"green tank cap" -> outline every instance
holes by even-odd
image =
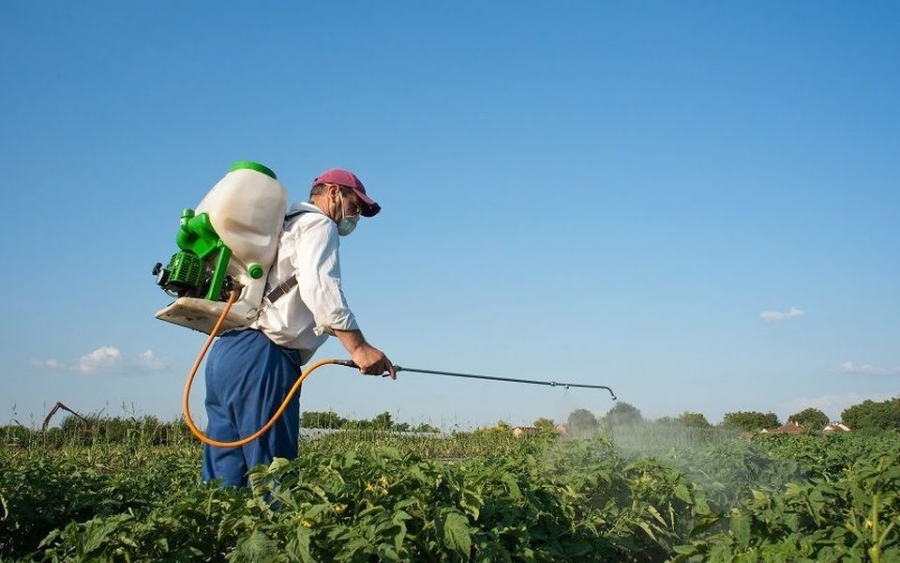
[[[257,263],[252,263],[248,265],[248,272],[251,278],[256,279],[261,278],[264,272],[261,265]]]
[[[276,174],[269,168],[261,164],[251,161],[237,161],[230,167],[229,172],[231,172],[242,169],[250,169],[265,174],[273,179],[277,179]]]

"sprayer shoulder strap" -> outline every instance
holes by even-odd
[[[266,295],[266,300],[271,304],[273,304],[295,287],[298,283],[296,277],[293,276],[280,284]]]
[[[281,283],[273,289],[265,296],[265,300],[272,304],[289,292],[296,286],[298,282],[295,276],[291,276],[289,279]],[[285,222],[292,218],[307,212],[306,210],[299,210],[285,214]]]

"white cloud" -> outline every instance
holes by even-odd
[[[839,369],[841,373],[848,374],[873,375],[900,375],[900,367],[890,368],[877,366],[867,363],[856,365],[851,362],[844,362]]]
[[[71,370],[87,374],[118,367],[135,369],[142,371],[157,371],[166,369],[166,363],[153,351],[148,349],[138,354],[135,360],[127,362],[126,366],[121,366],[122,355],[119,349],[112,346],[104,346],[82,356],[74,364],[67,364],[55,359],[48,359],[32,360],[32,365],[47,370]]]
[[[114,367],[118,362],[121,356],[120,351],[116,348],[109,346],[104,346],[81,357],[73,368],[77,371],[84,373],[91,373],[99,369]]]
[[[165,364],[153,351],[148,349],[142,352],[138,356],[138,365],[142,370],[153,371],[165,369]]]
[[[56,359],[47,359],[43,360],[36,360],[32,361],[32,364],[38,367],[45,369],[49,369],[54,370],[59,369],[63,369],[64,365]]]
[[[761,311],[760,316],[765,322],[775,322],[788,320],[796,317],[803,316],[804,312],[796,307],[792,306],[787,312],[775,311]]]

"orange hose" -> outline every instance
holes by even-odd
[[[269,430],[286,409],[292,398],[299,389],[303,381],[316,369],[324,365],[335,363],[335,359],[324,359],[314,363],[302,373],[289,391],[283,402],[269,421],[260,429],[251,435],[233,442],[221,442],[208,437],[196,426],[190,414],[189,401],[191,387],[196,374],[212,342],[217,335],[228,313],[239,294],[239,290],[234,290],[229,293],[229,298],[224,309],[200,351],[191,369],[184,389],[182,406],[187,424],[192,434],[205,444],[216,447],[229,448],[242,446],[253,441]]]

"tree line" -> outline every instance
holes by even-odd
[[[436,433],[441,431],[437,428],[425,422],[414,426],[406,422],[397,422],[392,419],[392,415],[386,411],[376,415],[371,419],[355,419],[345,418],[332,411],[306,411],[301,414],[300,423],[300,428],[331,429],[376,430],[398,432],[413,432]]]
[[[30,428],[18,423],[0,426],[0,444],[16,446],[47,445],[51,446],[78,445],[131,444],[135,446],[157,446],[195,443],[196,439],[191,433],[183,417],[170,421],[162,421],[154,416],[105,416],[98,414],[81,415],[74,413],[63,418],[58,427]],[[369,419],[356,420],[342,417],[333,412],[322,412],[308,411],[301,414],[301,428],[366,430],[402,432],[439,433],[440,429],[425,423],[416,425],[394,421],[389,412],[384,412]]]
[[[58,428],[34,429],[18,424],[0,427],[0,442],[9,445],[28,445],[41,443],[45,445],[130,443],[136,445],[186,444],[195,442],[183,419],[165,422],[153,416],[133,417],[107,417],[95,415],[65,417]],[[602,428],[611,428],[648,422],[692,428],[719,428],[750,432],[781,426],[782,422],[773,412],[739,411],[726,413],[718,425],[711,424],[701,412],[684,412],[674,417],[664,417],[651,421],[645,420],[638,408],[626,402],[619,402],[603,416],[597,416],[585,409],[579,409],[569,414],[565,424],[565,431],[574,434],[595,432]],[[413,424],[394,421],[390,412],[383,412],[370,419],[355,419],[343,417],[332,411],[306,411],[301,414],[300,428],[389,431],[398,432],[440,433],[440,429],[427,423]],[[900,397],[879,402],[868,400],[845,409],[841,414],[841,422],[856,432],[900,431]],[[818,408],[806,408],[787,418],[809,432],[821,431],[830,421],[828,416]],[[536,428],[549,433],[557,432],[559,424],[549,419],[541,418],[533,423]],[[511,431],[511,426],[504,422],[498,426]]]
[[[900,397],[880,402],[868,400],[844,409],[841,414],[841,422],[854,431],[866,431],[871,432],[900,430]],[[603,427],[611,427],[641,423],[645,421],[639,409],[626,402],[619,402],[604,415],[599,417],[585,409],[579,409],[569,414],[567,422],[568,430],[575,432],[591,432]],[[775,412],[737,411],[726,413],[718,427],[751,432],[783,426]],[[806,431],[820,431],[831,422],[828,416],[818,408],[807,408],[791,415],[787,420],[796,424]],[[664,424],[673,424],[694,428],[710,428],[714,427],[701,412],[685,412],[675,417],[663,417],[653,422]],[[543,423],[545,419],[539,419],[535,424]]]

